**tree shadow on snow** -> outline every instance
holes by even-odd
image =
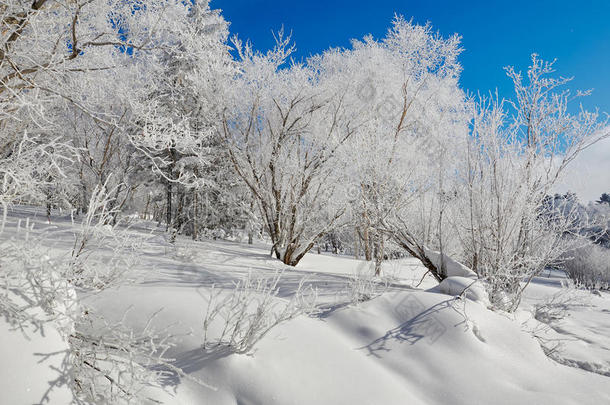
[[[203,367],[223,358],[227,357],[233,353],[229,348],[220,348],[212,350],[206,350],[202,348],[197,348],[180,354],[169,364],[173,367],[162,365],[157,365],[150,368],[160,373],[161,377],[160,382],[164,388],[173,388],[174,390],[179,386],[183,379],[187,379],[191,378],[194,382],[198,382],[195,378],[189,377],[200,371]]]
[[[409,319],[400,325],[388,331],[382,336],[365,346],[358,348],[360,350],[364,349],[368,350],[369,354],[377,357],[381,357],[380,352],[389,352],[391,349],[387,347],[392,340],[401,343],[406,342],[412,345],[422,341],[432,344],[445,333],[447,329],[443,323],[435,316],[445,309],[453,309],[452,305],[453,299],[446,300],[427,308],[418,300],[413,296],[409,295],[394,309],[400,320],[408,317]]]

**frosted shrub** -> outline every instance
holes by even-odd
[[[349,302],[354,303],[364,302],[372,299],[384,293],[388,288],[388,283],[387,278],[383,279],[374,275],[374,270],[367,267],[359,267],[350,277],[347,284],[347,293]]]
[[[176,374],[210,388],[210,386],[197,379],[187,376],[183,371],[172,364],[173,359],[166,357],[166,351],[174,346],[175,336],[170,333],[171,325],[157,330],[152,324],[159,311],[151,315],[143,328],[136,330],[126,326],[125,318],[128,312],[117,322],[109,322],[85,309],[76,322],[75,331],[69,335],[69,342],[72,349],[70,359],[73,377],[73,389],[79,402],[85,404],[94,403],[111,403],[116,404],[127,403],[158,402],[147,396],[147,390],[151,387],[160,387],[163,379],[170,374]]]
[[[456,200],[456,220],[462,260],[485,281],[492,304],[495,308],[512,312],[518,308],[524,290],[532,279],[549,267],[557,266],[565,252],[587,244],[580,230],[597,228],[596,221],[580,210],[576,200],[568,194],[560,199],[549,197],[568,166],[581,152],[607,136],[607,117],[583,111],[572,115],[566,106],[574,97],[578,98],[586,93],[570,94],[566,87],[571,79],[555,77],[553,62],[545,62],[534,54],[529,69],[523,74],[508,66],[506,70],[514,85],[515,96],[513,101],[503,101],[493,97],[475,104],[472,134],[469,138],[465,164],[461,169],[465,187]]]
[[[106,185],[98,185],[92,193],[87,213],[78,227],[75,236],[74,243],[65,276],[73,285],[86,289],[101,290],[126,281],[125,277],[139,260],[142,243],[147,235],[135,235],[128,227],[124,227],[116,220],[119,214],[118,209],[114,208],[114,199],[110,196],[115,194],[116,188],[107,189]]]
[[[289,300],[283,300],[278,297],[280,291],[279,284],[283,273],[279,272],[270,278],[262,277],[254,277],[249,272],[246,278],[236,283],[227,295],[223,295],[223,290],[212,287],[210,292],[207,310],[205,314],[203,326],[204,332],[203,349],[219,350],[223,348],[235,353],[245,353],[251,351],[254,345],[274,327],[279,324],[302,314],[312,314],[317,312],[317,291],[310,286],[305,286],[305,279],[301,280],[294,295]],[[220,333],[213,337],[209,337],[210,328],[217,318],[220,325]]]
[[[567,259],[562,266],[566,273],[576,285],[589,289],[610,289],[610,249],[605,248],[597,245],[591,245],[586,247],[570,252]]]
[[[96,292],[125,282],[130,269],[139,262],[142,238],[129,230],[108,223],[115,213],[111,208],[113,190],[99,186],[92,195],[87,216],[75,228],[73,249],[66,249],[51,242],[66,231],[35,232],[28,220],[23,230],[19,223],[17,234],[8,240],[0,241],[0,312],[14,326],[26,333],[43,333],[46,326],[54,325],[68,344],[65,360],[57,371],[60,380],[69,382],[77,403],[115,403],[140,402],[146,400],[145,387],[160,386],[164,371],[184,375],[180,370],[170,364],[170,360],[164,357],[165,351],[171,346],[172,338],[168,330],[158,330],[152,327],[153,316],[142,330],[132,330],[123,319],[110,323],[80,305],[77,292]]]
[[[563,364],[566,364],[561,355],[564,345],[562,339],[548,337],[547,333],[552,329],[554,324],[559,324],[564,318],[568,317],[571,310],[577,307],[584,307],[592,305],[590,302],[591,296],[583,291],[572,288],[562,288],[557,292],[538,303],[533,307],[532,312],[534,319],[539,322],[531,331],[532,334],[538,341],[545,354],[550,358]]]
[[[48,321],[57,321],[58,325],[70,325],[66,321],[71,307],[74,305],[75,293],[69,282],[62,276],[63,264],[60,259],[53,258],[41,247],[39,238],[30,235],[31,230],[29,226],[22,236],[0,243],[0,272],[0,312],[13,324],[24,330],[31,324],[39,326]]]
[[[535,319],[543,323],[548,324],[562,320],[567,316],[570,309],[576,307],[589,305],[587,298],[582,291],[569,288],[564,288],[546,299],[542,303],[534,305],[534,315]]]

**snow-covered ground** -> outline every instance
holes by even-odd
[[[528,288],[519,312],[511,315],[492,312],[481,303],[441,294],[435,282],[415,260],[405,259],[384,263],[383,273],[389,277],[382,295],[362,303],[349,304],[349,292],[354,274],[364,274],[371,269],[365,261],[326,254],[308,254],[296,268],[289,268],[270,258],[265,244],[249,245],[224,241],[195,242],[179,238],[175,246],[169,245],[161,231],[153,231],[151,238],[144,244],[135,282],[80,297],[81,305],[89,306],[111,321],[125,316],[129,326],[142,327],[153,313],[162,309],[154,321],[160,329],[169,325],[178,338],[167,356],[175,359],[174,365],[214,388],[207,387],[173,373],[167,376],[163,390],[152,390],[150,394],[170,404],[250,405],[347,404],[600,404],[610,403],[610,294],[603,292],[599,295],[565,288],[561,273],[537,278]],[[317,289],[322,312],[314,316],[302,315],[276,326],[246,354],[202,350],[203,320],[212,287],[229,290],[248,274],[272,276],[283,269],[278,300],[290,300],[302,279]],[[36,333],[28,344],[21,334],[4,324],[0,325],[0,404],[35,403],[52,384],[60,385],[51,374],[58,366],[56,358],[41,355],[63,350],[54,332]],[[70,219],[54,217],[52,225],[45,224],[45,217],[38,217],[36,229],[54,226],[53,238],[45,242],[54,250],[70,245]],[[34,215],[29,209],[13,210],[2,239],[15,234],[17,220]],[[54,388],[51,403],[66,404],[65,390]],[[148,233],[153,224],[138,224],[133,233]],[[25,369],[38,381],[28,379]],[[554,359],[546,356],[541,343]],[[36,365],[35,372],[32,358],[40,359]]]

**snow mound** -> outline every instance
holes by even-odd
[[[89,304],[104,311],[106,316],[123,313],[125,308],[133,306],[129,320],[138,326],[147,317],[135,315],[149,311],[151,302],[165,310],[156,319],[159,327],[178,321],[176,335],[191,330],[166,356],[177,359],[175,364],[191,376],[215,387],[211,390],[178,376],[169,377],[165,389],[173,395],[171,404],[258,405],[297,405],[322,404],[345,405],[464,404],[507,404],[527,403],[559,405],[610,403],[610,388],[607,377],[559,364],[548,358],[534,337],[521,329],[521,324],[469,300],[456,300],[437,291],[395,290],[356,306],[340,306],[320,319],[301,316],[279,325],[256,344],[252,353],[239,355],[222,352],[207,352],[202,349],[201,318],[205,307],[207,290],[211,285],[231,287],[236,270],[254,268],[260,273],[276,271],[268,257],[268,250],[219,242],[207,242],[194,267],[176,263],[179,268],[165,270],[152,282],[124,287],[95,296]],[[287,300],[302,273],[321,290],[335,293],[347,279],[336,273],[348,273],[350,261],[354,269],[360,265],[360,261],[323,255],[311,255],[301,268],[287,272],[280,289]],[[471,277],[452,277],[444,284],[453,288],[474,281]]]
[[[443,295],[429,292],[402,292],[388,294],[358,306],[337,311],[323,320],[301,317],[276,327],[257,345],[252,355],[208,355],[195,346],[180,348],[179,363],[196,376],[217,387],[216,392],[183,381],[176,386],[176,403],[212,403],[217,405],[330,404],[336,405],[419,404],[504,404],[529,403],[543,404],[608,403],[610,396],[606,377],[559,365],[547,358],[534,338],[520,330],[519,325],[478,305],[458,302]]]
[[[442,285],[426,291],[416,290],[401,283],[405,280],[420,280],[426,269],[410,260],[388,261],[384,270],[400,265],[394,274],[401,276],[384,295],[354,306],[334,305],[320,317],[299,316],[274,328],[257,343],[251,353],[245,354],[203,350],[202,320],[212,288],[229,290],[250,271],[272,275],[283,266],[277,261],[269,259],[269,246],[249,246],[219,241],[196,242],[182,241],[192,247],[186,260],[162,253],[166,246],[161,239],[151,239],[143,248],[146,254],[140,267],[151,270],[137,282],[81,297],[83,304],[110,321],[124,318],[127,325],[139,330],[145,326],[152,311],[163,309],[154,319],[152,327],[159,331],[169,326],[177,342],[166,354],[186,375],[217,388],[211,389],[168,370],[162,386],[147,391],[151,397],[169,404],[260,405],[319,405],[491,404],[508,405],[524,403],[559,405],[610,403],[610,380],[597,369],[595,373],[557,363],[546,356],[537,339],[522,329],[522,322],[491,311],[469,299],[482,302],[485,297],[478,295],[479,281],[464,293],[469,300],[457,300],[447,295],[458,295],[475,280],[474,272],[447,257],[444,262],[450,276]],[[60,381],[57,371],[68,347],[55,330],[45,327],[45,339],[35,334],[28,340],[0,320],[0,352],[5,366],[0,367],[0,403],[40,403],[45,389],[52,387],[49,404],[67,404],[72,400],[70,392]],[[580,337],[564,358],[607,365],[593,356],[605,357],[609,330],[610,296],[592,297],[595,306],[574,307],[569,318],[551,329],[554,333]],[[285,272],[277,299],[289,300],[304,275],[328,303],[341,297],[351,274],[365,263],[348,258],[309,254],[299,267]],[[557,288],[532,283],[528,305],[538,304],[543,288],[552,292]],[[442,256],[428,252],[438,262]],[[48,358],[40,355],[58,353]]]
[[[465,277],[453,276],[452,277],[448,277],[441,282],[439,286],[439,290],[441,293],[453,296],[458,296],[463,294],[464,297],[488,306],[489,302],[488,295],[480,281]]]
[[[437,251],[435,251],[425,248],[424,251],[429,260],[438,268],[441,269],[441,258],[442,256],[442,261],[445,268],[447,278],[448,277],[456,276],[461,277],[466,277],[476,279],[477,277],[476,273],[472,270],[466,266],[456,261],[450,257]]]
[[[23,330],[19,327],[8,323],[5,318],[0,317],[0,357],[2,361],[0,368],[0,402],[4,404],[70,404],[73,400],[72,392],[68,386],[67,376],[62,373],[64,361],[68,361],[69,348],[67,343],[51,323],[46,321],[40,328],[30,324],[22,324]]]

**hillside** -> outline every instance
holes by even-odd
[[[171,371],[163,379],[163,387],[147,388],[147,395],[174,404],[256,405],[283,404],[484,404],[489,403],[598,404],[610,401],[609,377],[610,361],[610,294],[593,295],[562,286],[560,273],[537,279],[528,289],[522,310],[512,316],[490,311],[481,303],[441,294],[430,276],[415,289],[425,270],[412,258],[385,262],[386,286],[370,290],[381,294],[365,302],[351,302],[353,275],[368,269],[368,263],[342,256],[308,254],[295,270],[268,256],[268,246],[224,241],[194,242],[180,237],[173,246],[150,223],[139,223],[131,232],[135,235],[148,235],[130,283],[95,294],[79,294],[79,305],[90,308],[111,323],[125,316],[125,324],[137,330],[144,326],[152,313],[162,310],[152,321],[159,330],[169,325],[176,343],[165,355],[187,374],[212,387],[206,387]],[[270,279],[283,270],[276,299],[281,303],[292,298],[301,280],[317,289],[319,314],[301,315],[275,326],[246,354],[203,349],[203,320],[212,287],[225,293],[236,287],[234,283],[250,274]],[[4,363],[13,367],[3,369],[2,390],[6,403],[22,403],[24,390],[29,390],[33,402],[48,389],[56,357],[39,357],[42,350],[61,350],[61,341],[48,331],[33,333],[33,339],[16,351],[15,341],[22,341],[21,331],[8,331],[5,323],[1,332]],[[558,293],[578,295],[581,299],[569,301],[564,318],[551,321],[545,337],[566,343],[558,353],[572,368],[548,358],[531,331],[546,325],[533,319],[534,307]],[[70,242],[72,226],[68,218],[53,218],[51,226],[38,218],[35,228],[40,235],[53,229],[54,239],[45,241],[49,252]],[[18,237],[16,222],[36,213],[23,208],[12,212],[3,238]],[[29,379],[13,371],[34,367],[26,354],[29,349],[40,359]],[[52,403],[62,403],[62,387],[51,390]],[[218,334],[223,323],[218,318],[209,329],[210,335]],[[45,342],[56,342],[60,349]],[[43,348],[34,343],[44,341]]]

